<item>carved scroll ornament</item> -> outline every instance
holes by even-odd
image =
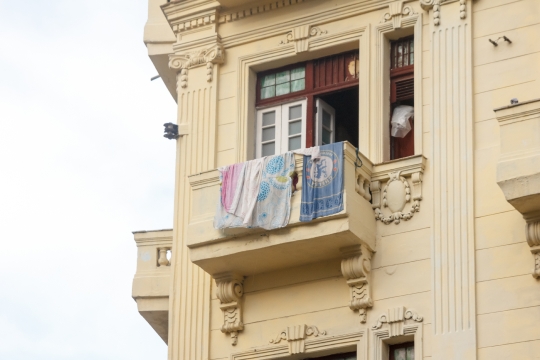
[[[456,0],[420,0],[421,7],[428,12],[431,8],[433,11],[433,22],[435,26],[440,26],[441,13],[440,15],[441,9],[441,4],[453,2]],[[466,0],[459,0],[460,5],[459,8],[460,15],[460,19],[466,19]]]
[[[287,340],[289,347],[289,354],[297,354],[305,352],[305,340],[307,336],[312,336],[316,337],[320,335],[326,335],[326,331],[321,331],[315,326],[309,326],[305,325],[300,325],[290,326],[285,329],[278,334],[275,338],[270,340],[270,343],[276,344],[283,340]]]
[[[223,46],[220,44],[216,44],[212,46],[201,50],[192,51],[182,54],[169,55],[169,66],[170,68],[179,72],[179,77],[178,81],[181,88],[187,88],[188,74],[188,69],[207,64],[206,65],[207,71],[206,73],[208,82],[211,82],[213,78],[213,64],[222,64],[225,60],[225,54]]]
[[[286,35],[286,39],[282,40],[280,44],[285,44],[291,42],[295,42],[295,52],[298,53],[307,51],[309,48],[309,38],[319,35],[325,34],[328,32],[325,30],[321,30],[319,27],[307,25],[303,25],[305,26],[300,26],[293,29]]]
[[[220,308],[222,310],[224,317],[224,322],[221,331],[231,336],[231,344],[236,346],[238,338],[238,332],[243,329],[241,299],[243,295],[243,277],[231,274],[222,274],[215,276],[217,287],[217,296],[221,303]]]
[[[373,306],[373,301],[370,292],[371,251],[364,245],[340,249],[344,257],[341,263],[341,270],[342,274],[347,281],[350,291],[350,302],[349,307],[354,311],[358,309],[361,323],[365,323],[367,318],[367,309]]]
[[[375,213],[375,218],[388,225],[393,222],[398,225],[401,220],[409,221],[415,213],[420,211],[420,202],[422,198],[421,190],[422,174],[419,172],[412,174],[411,178],[413,185],[413,194],[411,194],[411,188],[407,179],[401,175],[400,171],[389,174],[390,178],[383,189],[382,208],[379,201],[374,201],[373,206]],[[372,183],[370,188],[374,197],[380,197],[380,183],[377,181]],[[406,204],[411,202],[412,199],[413,203],[409,211],[404,211]],[[382,209],[389,208],[391,214],[385,216]]]
[[[389,4],[389,12],[385,13],[381,22],[385,22],[392,21],[392,23],[394,30],[402,27],[402,18],[408,16],[415,14],[413,8],[409,6],[403,7],[403,1],[396,1],[396,2]]]
[[[532,276],[538,280],[540,277],[540,220],[536,221],[528,221],[526,225],[526,236],[527,242],[530,247],[532,253],[534,257],[534,267],[532,272]]]
[[[407,310],[403,307],[397,307],[392,309],[388,309],[387,313],[381,315],[374,326],[372,326],[372,330],[377,330],[381,328],[384,323],[388,324],[389,337],[404,335],[404,325],[406,320],[412,320],[416,322],[422,322],[424,319],[412,310]]]

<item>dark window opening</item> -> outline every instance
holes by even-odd
[[[359,91],[358,87],[352,88],[320,96],[319,98],[335,109],[335,133],[334,142],[349,141],[353,146],[358,147],[359,139],[359,124],[358,119],[359,109],[359,105],[358,101],[359,97]]]
[[[306,360],[356,360],[357,358],[356,352],[352,352],[348,353],[338,354],[322,357],[305,359]]]
[[[391,58],[390,81],[390,120],[392,120],[395,108],[402,105],[414,107],[414,37],[410,36],[391,42]],[[398,137],[390,136],[390,159],[392,160],[414,155],[414,117],[410,117],[409,121],[411,129],[404,137]],[[392,129],[392,125],[390,121],[390,130]]]
[[[403,344],[391,345],[389,348],[389,360],[414,360],[414,342],[401,343]]]

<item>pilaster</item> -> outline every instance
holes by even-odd
[[[429,12],[431,32],[431,61],[432,153],[433,199],[432,250],[433,349],[433,359],[476,359],[476,328],[473,187],[473,145],[472,90],[472,61],[471,0],[421,0],[422,7]]]
[[[218,66],[226,60],[217,30],[216,18],[219,5],[216,1],[188,0],[180,2],[170,2],[162,6],[163,11],[176,36],[176,42],[173,46],[174,54],[169,55],[169,67],[177,73],[177,98],[178,110],[177,119],[178,129],[176,171],[173,263],[169,308],[169,360],[189,359],[196,360],[207,360],[209,355],[211,276],[190,261],[188,249],[186,245],[188,224],[192,215],[189,209],[191,201],[191,192],[188,176],[210,170],[215,168],[216,121],[217,75]]]

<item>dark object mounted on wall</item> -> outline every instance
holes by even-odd
[[[164,124],[164,137],[170,139],[174,139],[178,138],[178,125],[171,123],[168,123]]]
[[[491,43],[496,47],[498,46],[498,42],[502,39],[510,44],[513,42],[506,36],[502,36],[495,40],[488,39],[490,43]]]

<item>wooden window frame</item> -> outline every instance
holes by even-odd
[[[405,349],[412,346],[414,348],[415,348],[415,344],[414,341],[410,341],[410,342],[401,343],[399,344],[389,345],[388,350],[389,348],[389,360],[396,360],[394,356],[394,350],[402,348],[406,348]],[[416,354],[415,352],[415,356],[416,358]]]
[[[415,61],[413,59],[413,64],[410,64],[410,57],[408,61],[409,65],[397,67],[397,58],[396,49],[398,44],[409,43],[409,41],[415,41],[415,35],[410,35],[405,37],[395,40],[390,43],[390,119],[389,126],[391,130],[391,121],[396,103],[395,102],[409,100],[415,98],[414,87],[414,65]],[[415,155],[414,117],[411,120],[411,130],[409,134],[407,134],[407,140],[392,137],[389,132],[390,140],[390,160],[397,160],[406,157]],[[407,97],[398,99],[397,88],[397,84],[402,81],[411,80],[412,78],[412,95]],[[405,149],[410,149],[412,145],[412,153],[408,155],[396,157],[396,148]],[[408,51],[402,56],[411,56]],[[410,44],[405,48],[410,49]],[[415,56],[415,52],[412,52],[413,56]]]
[[[315,115],[316,109],[316,97],[333,92],[353,88],[359,86],[359,49],[349,51],[311,60],[305,62],[301,62],[261,72],[257,74],[256,87],[256,110],[272,106],[275,106],[296,100],[306,99],[306,118],[304,131],[305,133],[305,147],[313,147],[316,143]],[[265,99],[261,99],[261,79],[270,74],[297,68],[303,65],[305,66],[305,88],[304,90]],[[341,56],[352,56],[355,60],[355,77],[335,84],[325,85],[317,87],[315,83],[315,63],[334,58]],[[331,76],[336,76],[336,73],[343,69],[333,67],[334,72]]]

